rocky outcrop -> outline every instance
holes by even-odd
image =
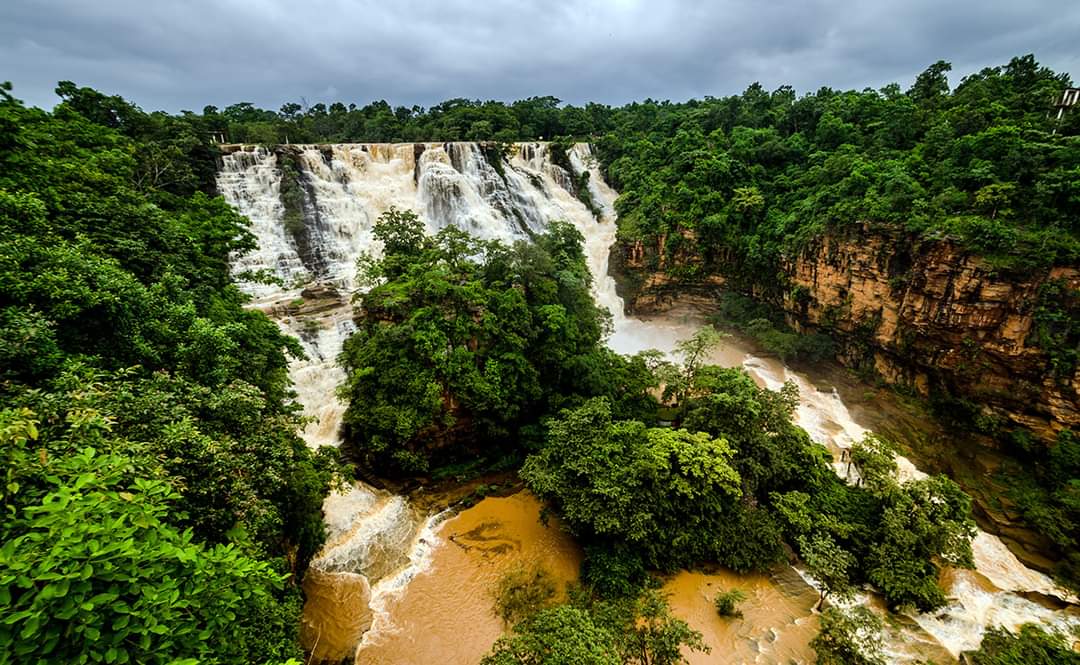
[[[659,236],[654,244],[646,245],[645,241],[618,242],[611,250],[609,260],[609,272],[616,281],[618,294],[623,298],[627,312],[634,314],[651,314],[665,311],[676,305],[707,311],[715,308],[720,293],[726,282],[725,275],[707,272],[701,257],[694,250],[697,239],[692,231],[685,231],[676,240],[674,248],[669,247],[668,236]]]
[[[838,341],[839,360],[850,366],[870,367],[885,381],[910,387],[925,397],[938,390],[976,405],[989,422],[1023,427],[1044,441],[1052,441],[1059,429],[1080,427],[1080,371],[1053,370],[1048,354],[1031,339],[1041,287],[1052,279],[1070,291],[1080,290],[1080,269],[1064,266],[1024,273],[1005,271],[947,239],[926,240],[899,230],[867,226],[848,236],[824,236],[784,263],[782,271],[786,280],[781,289],[761,279],[753,290],[782,308],[795,329],[828,332]],[[626,243],[616,253],[615,269],[627,275],[621,281],[631,310],[656,312],[688,298],[702,305],[715,297],[724,277],[693,275],[704,271],[685,252],[662,264],[663,248],[647,248],[638,243]]]

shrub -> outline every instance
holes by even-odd
[[[742,617],[742,612],[736,606],[746,598],[746,594],[741,589],[732,589],[727,591],[722,591],[717,594],[714,599],[714,605],[719,616],[724,617]]]
[[[556,594],[556,585],[550,574],[543,568],[536,566],[530,568],[519,566],[506,574],[500,579],[496,591],[495,612],[505,623],[512,625],[528,618],[550,605]]]

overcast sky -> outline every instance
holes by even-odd
[[[572,103],[594,101],[615,104],[647,98],[680,100],[737,93],[756,80],[770,90],[789,83],[801,94],[826,84],[838,88],[878,87],[894,80],[906,88],[917,73],[939,58],[953,62],[952,84],[965,74],[1032,51],[1044,65],[1080,78],[1080,0],[906,0],[902,2],[811,0],[519,0],[378,0],[0,0],[0,80],[12,80],[16,96],[33,105],[52,107],[56,81],[65,79],[128,98],[147,110],[193,110],[245,101],[276,110],[284,101],[341,101],[362,104],[379,98],[397,104],[427,106],[452,97],[511,100],[534,95],[553,95]]]

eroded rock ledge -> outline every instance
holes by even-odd
[[[838,342],[838,359],[847,366],[872,368],[884,381],[909,387],[925,397],[938,390],[979,405],[985,415],[1009,426],[1020,426],[1047,443],[1063,428],[1080,428],[1080,370],[1064,375],[1052,368],[1049,355],[1031,339],[1041,287],[1053,279],[1073,290],[1080,289],[1080,269],[1065,265],[1028,273],[1004,271],[948,239],[926,240],[898,229],[866,226],[846,236],[826,235],[783,264],[786,285],[759,284],[751,290],[782,308],[790,325],[799,330],[829,332]],[[699,259],[686,252],[666,253],[663,237],[651,246],[639,242],[618,244],[613,250],[613,268],[618,274],[628,310],[639,313],[659,312],[677,304],[713,307],[726,276],[717,273],[691,280],[673,278],[680,268],[693,267]],[[692,242],[681,242],[679,249],[696,245]]]

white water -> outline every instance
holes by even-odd
[[[544,230],[550,220],[568,219],[586,234],[591,267],[602,261],[604,268],[596,293],[601,303],[622,314],[606,269],[607,250],[614,240],[614,193],[603,182],[585,145],[574,146],[569,156],[576,169],[592,168],[591,191],[604,208],[603,225],[565,188],[572,180],[565,170],[551,163],[546,144],[522,144],[499,175],[476,144],[453,144],[424,144],[420,153],[413,144],[367,144],[298,147],[298,159],[309,194],[305,203],[305,224],[312,255],[302,258],[299,244],[285,228],[285,210],[280,201],[281,176],[275,153],[257,147],[226,154],[217,184],[228,202],[250,219],[259,249],[234,261],[234,271],[240,279],[245,271],[266,271],[281,280],[280,286],[241,281],[256,303],[290,333],[298,337],[308,358],[291,363],[290,370],[298,400],[311,421],[302,434],[310,446],[337,445],[345,405],[334,396],[345,375],[335,360],[353,329],[349,299],[355,288],[355,260],[363,253],[381,251],[371,232],[377,217],[392,206],[418,212],[430,233],[453,225],[481,238],[514,241]],[[329,539],[311,566],[327,575],[363,576],[371,583],[370,608],[374,621],[357,648],[362,649],[395,630],[387,607],[416,575],[427,569],[441,514],[425,518],[416,514],[404,497],[392,496],[359,483],[345,491],[332,493],[323,504]],[[295,303],[306,287],[332,287],[338,295],[311,312]]]
[[[1056,612],[1012,592],[1033,591],[1075,602],[1075,598],[1046,575],[1025,567],[997,536],[978,530],[972,544],[975,571],[954,571],[951,585],[946,591],[948,605],[934,612],[908,614],[917,624],[955,657],[962,651],[977,649],[987,626],[1005,626],[1014,630],[1024,623],[1038,623],[1067,633],[1071,625],[1080,625],[1080,619],[1062,612]],[[854,421],[835,389],[828,391],[819,390],[805,376],[775,362],[748,355],[742,364],[745,369],[770,389],[777,390],[787,381],[794,382],[799,389],[800,399],[795,420],[815,441],[828,447],[834,453],[834,469],[842,477],[857,473],[840,460],[839,452],[857,443],[868,431]],[[906,458],[897,456],[897,478],[902,482],[928,477]],[[889,653],[899,660],[906,653],[899,644],[889,644]],[[979,583],[978,575],[983,576],[994,588]]]
[[[598,220],[570,191],[571,176],[550,161],[546,144],[521,144],[505,165],[505,179],[491,167],[476,144],[423,144],[422,153],[413,144],[298,147],[305,177],[315,199],[307,222],[314,259],[305,266],[296,244],[284,228],[275,155],[260,149],[242,150],[227,156],[218,183],[227,200],[251,219],[260,249],[235,261],[236,272],[266,269],[283,280],[283,288],[248,283],[243,285],[286,330],[300,336],[309,358],[291,366],[299,401],[313,421],[303,433],[310,445],[336,445],[344,407],[333,395],[344,376],[334,361],[351,329],[349,297],[355,287],[355,261],[362,251],[379,252],[370,232],[377,216],[391,206],[417,211],[430,232],[453,225],[480,237],[507,240],[527,238],[557,218],[570,221],[583,234],[597,302],[612,312],[614,329],[608,344],[623,354],[653,348],[669,352],[699,324],[692,320],[647,321],[626,317],[608,270],[609,251],[615,239],[614,191],[607,186],[586,144],[576,145],[569,154],[574,171],[590,171],[589,188],[602,213]],[[375,619],[360,648],[394,629],[386,604],[429,564],[438,516],[420,519],[402,497],[390,497],[360,484],[347,493],[328,497],[324,510],[331,536],[313,566],[322,570],[365,575],[373,580],[371,606]],[[1074,618],[1047,609],[1012,592],[1031,591],[1067,597],[1048,577],[1024,567],[997,537],[980,531],[973,544],[977,572],[961,571],[952,576],[948,606],[936,612],[910,616],[923,632],[891,631],[888,652],[895,663],[915,659],[917,641],[936,642],[954,655],[977,646],[987,625],[1014,627],[1033,621],[1064,629]],[[792,380],[801,394],[795,420],[816,440],[834,452],[836,472],[844,477],[847,465],[839,462],[839,452],[859,441],[867,431],[855,421],[835,390],[821,391],[808,378],[773,360],[746,355],[741,366],[761,383],[773,390]],[[293,313],[285,305],[311,283],[333,286],[341,296],[337,305],[315,314]],[[924,476],[908,459],[898,459],[900,480]]]

